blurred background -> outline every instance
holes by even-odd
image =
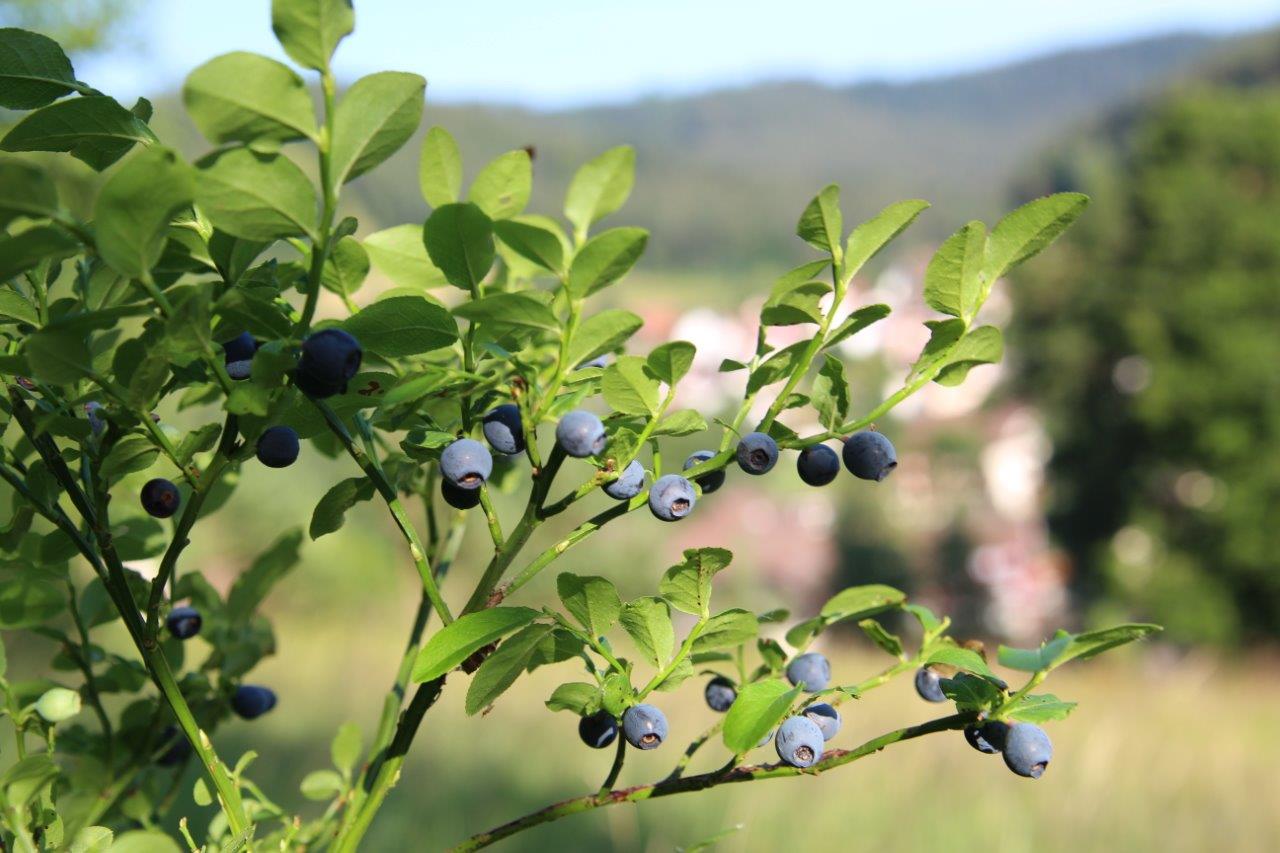
[[[1084,190],[1095,202],[1068,236],[997,289],[984,318],[1009,329],[1005,362],[975,370],[960,388],[929,387],[878,424],[898,445],[902,465],[883,485],[842,478],[826,490],[807,490],[788,471],[748,485],[738,478],[662,538],[639,513],[570,553],[562,568],[611,576],[627,595],[648,593],[682,548],[719,544],[737,553],[719,601],[762,610],[785,604],[801,615],[847,584],[888,582],[955,620],[959,635],[1028,646],[1052,633],[1129,619],[1165,624],[1160,643],[1056,675],[1054,692],[1082,706],[1053,729],[1056,766],[1032,786],[953,738],[916,741],[822,779],[752,785],[575,817],[511,839],[503,849],[673,850],[742,824],[717,849],[770,850],[803,835],[862,850],[1280,849],[1280,789],[1272,766],[1280,744],[1280,304],[1280,34],[1275,4],[1248,0],[1107,3],[1091,0],[1040,10],[1008,0],[967,7],[930,4],[651,2],[642,9],[584,2],[453,5],[367,0],[335,63],[344,82],[383,67],[423,73],[429,80],[425,127],[443,125],[459,139],[469,176],[502,150],[536,147],[534,211],[555,214],[573,168],[602,149],[628,141],[638,148],[637,189],[618,219],[651,229],[649,254],[610,299],[647,319],[637,348],[676,338],[698,342],[699,357],[682,402],[712,414],[740,398],[740,374],[717,374],[720,359],[749,356],[759,307],[774,277],[808,255],[792,232],[802,206],[826,182],[841,183],[847,223],[901,198],[924,197],[935,206],[858,280],[854,299],[891,304],[893,316],[845,344],[856,413],[894,390],[925,339],[922,271],[937,242],[972,217],[991,223],[1021,201],[1053,191]],[[290,804],[302,774],[326,764],[328,736],[347,718],[371,730],[417,601],[413,573],[384,513],[364,504],[341,533],[304,547],[304,561],[270,600],[280,652],[256,676],[281,692],[281,710],[256,724],[234,723],[221,735],[232,755],[251,744],[263,755],[256,775]],[[460,694],[447,690],[369,842],[369,850],[426,849],[599,784],[611,757],[582,749],[569,716],[541,709],[557,675],[540,670],[481,720],[463,720]],[[68,46],[80,78],[122,100],[152,98],[158,134],[194,157],[208,148],[185,118],[178,93],[184,73],[215,54],[242,48],[277,56],[266,0],[176,3],[141,0],[0,0],[0,24],[40,29]],[[307,523],[315,501],[348,467],[317,456],[282,489],[276,472],[247,468],[239,496],[200,527],[187,557],[223,587],[281,532]],[[424,218],[413,143],[345,195],[364,232]],[[849,706],[842,747],[932,714],[903,683]],[[884,665],[861,636],[834,634],[825,641],[841,679],[854,682]],[[694,685],[666,700],[676,744],[712,722]],[[486,535],[478,521],[445,591],[465,596],[483,558]],[[624,784],[665,774],[673,755],[630,760]],[[67,184],[92,199],[91,173],[64,159]],[[552,595],[552,572],[528,587],[530,601]],[[386,284],[375,275],[355,299],[365,304]]]

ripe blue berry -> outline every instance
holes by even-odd
[[[975,749],[985,754],[992,754],[1003,751],[1009,728],[1008,724],[997,721],[991,721],[981,725],[966,727],[963,732],[967,742]]]
[[[812,720],[801,716],[793,716],[784,721],[778,729],[775,739],[775,748],[780,759],[789,765],[802,768],[811,766],[820,760],[823,752],[824,737],[821,730]]]
[[[597,368],[602,369],[608,366],[611,362],[612,358],[610,354],[606,353],[593,359],[578,364],[576,369]]]
[[[346,392],[348,383],[359,370],[362,359],[362,349],[357,340],[347,332],[338,328],[327,328],[311,334],[302,344],[302,352],[294,376],[295,383],[302,392],[313,398],[325,398]]]
[[[84,404],[84,410],[88,421],[90,425],[92,434],[95,436],[101,435],[106,429],[107,423],[102,414],[104,408],[101,403],[95,401],[91,401]]]
[[[598,454],[604,450],[606,443],[605,427],[598,416],[585,410],[575,410],[563,416],[557,426],[556,433],[557,442],[567,455],[577,458],[585,458]]]
[[[298,457],[300,450],[299,436],[292,428],[285,426],[274,426],[263,431],[256,442],[256,456],[261,463],[272,468],[284,468],[294,463]]]
[[[241,360],[226,364],[226,370],[228,377],[234,380],[239,381],[247,379],[251,376],[252,368],[252,360]]]
[[[734,684],[728,679],[722,676],[717,676],[708,683],[703,694],[708,705],[712,710],[722,713],[727,712],[736,698],[736,690]]]
[[[1046,769],[1052,757],[1053,749],[1047,734],[1038,726],[1028,723],[1017,723],[1010,727],[1006,735],[1003,754],[1006,765],[1016,774],[1037,780]]]
[[[617,721],[606,711],[602,710],[593,714],[582,717],[579,721],[578,728],[579,737],[586,745],[598,749],[605,748],[614,742],[618,733]]]
[[[817,487],[824,486],[832,482],[838,474],[840,469],[840,458],[829,446],[819,444],[807,447],[800,452],[797,461],[797,471],[802,481],[808,485]]]
[[[736,457],[740,468],[748,474],[757,475],[765,474],[773,468],[778,459],[779,451],[776,441],[770,436],[764,433],[752,432],[743,437],[737,446]]]
[[[856,477],[867,480],[881,481],[887,477],[898,464],[895,450],[891,442],[881,433],[873,431],[862,431],[851,436],[844,444],[842,455],[845,466]]]
[[[793,686],[800,686],[807,692],[816,692],[826,689],[831,679],[831,668],[829,662],[821,653],[810,652],[798,656],[791,661],[787,667],[786,672],[787,678]]]
[[[628,500],[636,496],[643,489],[645,477],[645,471],[642,465],[637,461],[633,460],[617,479],[604,485],[603,489],[606,494],[617,500]]]
[[[660,520],[672,522],[686,517],[692,510],[696,502],[696,492],[692,483],[679,475],[669,474],[659,477],[650,490],[648,501],[652,514]]]
[[[722,468],[699,476],[694,479],[704,495],[711,494],[720,488],[725,483],[726,473]],[[693,453],[684,462],[683,469],[687,470],[714,457],[716,453],[710,450],[701,450]]]
[[[188,759],[193,751],[190,743],[182,732],[175,725],[169,725],[162,730],[159,740],[159,748],[163,750],[156,761],[160,766],[171,767],[182,763]]]
[[[498,406],[486,414],[483,420],[482,430],[486,439],[496,452],[506,455],[514,455],[524,451],[525,443],[520,412],[517,405],[509,403]]]
[[[166,618],[166,626],[172,636],[179,640],[186,640],[197,635],[202,627],[202,618],[199,612],[194,607],[186,606],[181,606],[173,609]]]
[[[941,676],[929,667],[923,667],[917,671],[914,682],[916,690],[920,697],[930,702],[939,703],[946,702],[947,698],[940,687]]]
[[[493,461],[491,454],[480,442],[466,437],[455,441],[446,447],[441,456],[440,469],[444,478],[459,488],[470,490],[478,489],[485,483],[492,473]]]
[[[824,740],[830,741],[839,731],[842,723],[841,716],[835,707],[827,703],[819,703],[806,707],[801,714],[817,725],[822,733]]]
[[[246,331],[235,338],[222,344],[225,364],[229,365],[234,362],[251,360],[259,346],[251,334]]]
[[[256,685],[242,685],[236,688],[231,701],[232,708],[237,715],[247,720],[251,720],[261,716],[274,708],[277,702],[276,694],[269,688]]]
[[[447,479],[441,479],[441,494],[445,501],[452,507],[459,510],[470,510],[479,504],[481,495],[479,489],[468,489],[455,485]]]
[[[157,518],[167,518],[173,516],[180,506],[180,494],[176,485],[167,479],[155,478],[144,484],[140,494],[142,507],[150,515]]]
[[[628,743],[634,747],[643,750],[655,749],[665,741],[668,733],[668,723],[662,712],[651,704],[641,704],[630,707],[624,712],[622,720],[623,733]]]

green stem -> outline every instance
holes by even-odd
[[[330,236],[337,205],[337,190],[331,184],[331,151],[333,132],[333,121],[336,83],[332,74],[326,67],[321,76],[324,111],[323,125],[318,142],[318,154],[320,181],[323,197],[323,208],[319,230],[313,237],[304,306],[295,328],[296,337],[303,337],[309,329],[316,310],[325,263],[328,257]]]
[[[845,288],[837,269],[839,262],[838,257],[833,256],[831,265],[833,285],[833,298],[830,308],[823,316],[818,330],[802,354],[783,389],[770,406],[758,427],[759,431],[767,431],[783,408],[787,399],[807,373],[813,360],[824,344],[833,319],[844,300]]]
[[[453,848],[454,853],[478,850],[524,830],[572,815],[621,803],[637,802],[733,784],[760,780],[815,776],[872,755],[893,744],[940,732],[961,729],[975,720],[975,714],[956,714],[919,725],[897,729],[866,742],[852,750],[832,750],[825,753],[821,761],[807,769],[781,764],[733,767],[694,776],[671,778],[655,783],[617,790],[600,792],[571,799],[546,807],[488,831],[475,835]]]
[[[487,526],[495,549],[501,549],[505,541],[500,522],[490,496],[487,484],[482,484],[480,488],[480,502],[487,522]]]
[[[619,776],[625,760],[626,748],[627,743],[625,738],[619,735],[617,738],[617,744],[615,757],[610,770],[605,780],[599,789],[599,793],[605,793],[611,790],[616,783]]]

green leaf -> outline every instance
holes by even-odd
[[[1025,695],[1011,708],[1003,713],[1010,720],[1039,724],[1066,719],[1076,707],[1078,703],[1061,700],[1051,694]]]
[[[940,312],[969,321],[977,311],[985,294],[982,268],[986,243],[985,225],[978,221],[972,221],[959,229],[941,245],[928,265],[925,275],[925,301],[931,307]]]
[[[345,522],[345,513],[359,502],[368,501],[373,497],[374,491],[372,483],[364,476],[341,481],[329,489],[314,508],[309,528],[309,535],[313,541],[327,534],[339,530]]]
[[[563,573],[557,576],[557,593],[566,609],[593,637],[603,636],[618,620],[622,610],[622,604],[616,589],[611,581],[599,576],[580,576],[569,573]]]
[[[812,387],[811,402],[819,417],[819,422],[829,430],[835,430],[847,416],[850,404],[848,382],[845,375],[843,362],[827,353]]]
[[[838,253],[843,232],[842,216],[839,204],[839,186],[832,184],[824,188],[818,195],[814,197],[803,212],[798,223],[796,232],[798,236],[813,247],[833,254]]]
[[[705,431],[708,427],[706,420],[699,412],[689,409],[685,409],[666,415],[652,431],[652,436],[684,436],[696,434]]]
[[[974,676],[961,671],[952,677],[940,679],[939,685],[944,695],[956,702],[958,711],[978,711],[992,708],[999,704],[1002,696],[999,688],[987,679]]]
[[[66,607],[66,598],[59,586],[51,581],[24,574],[0,582],[0,627],[7,630],[25,628],[45,622],[64,611]]]
[[[557,628],[541,641],[529,661],[527,668],[531,672],[543,665],[558,663],[580,656],[585,646],[583,640],[578,636],[562,628]]]
[[[465,290],[477,288],[493,264],[495,253],[492,222],[478,206],[468,203],[452,203],[437,207],[427,220],[424,231],[425,246],[433,264],[441,270],[449,283]]]
[[[813,280],[830,267],[830,260],[824,259],[802,265],[785,273],[774,282],[761,314],[761,321],[767,325],[789,325],[821,322],[819,303],[822,296],[831,291],[832,285]]]
[[[420,296],[402,295],[379,300],[362,309],[342,324],[365,347],[374,352],[387,357],[401,357],[420,354],[451,346],[458,338],[456,323],[448,311],[438,304]]]
[[[476,672],[469,686],[465,702],[465,710],[468,715],[473,715],[492,704],[524,672],[529,660],[542,640],[555,629],[553,625],[537,623],[527,626],[501,644],[495,653],[486,659]]]
[[[401,72],[380,72],[358,79],[343,96],[334,113],[329,186],[336,188],[368,171],[386,160],[411,138],[421,120],[426,82],[420,75]]]
[[[832,622],[851,619],[861,619],[897,608],[906,600],[906,595],[899,590],[885,585],[863,585],[844,589],[828,600],[820,610],[820,616],[828,622]]]
[[[327,258],[322,273],[322,285],[331,292],[349,296],[359,290],[367,277],[370,267],[370,256],[361,243],[355,237],[347,236],[342,238],[334,245]]]
[[[459,305],[453,311],[454,315],[475,323],[481,323],[498,328],[522,327],[554,332],[560,332],[560,322],[549,305],[529,290],[497,293]]]
[[[568,275],[567,288],[570,295],[577,299],[584,298],[618,281],[635,265],[647,245],[648,232],[642,228],[626,227],[607,230],[590,239],[581,247],[571,263]]]
[[[413,667],[412,678],[414,682],[423,682],[440,677],[460,664],[481,648],[530,623],[540,615],[538,611],[523,607],[492,607],[462,616],[432,636],[420,651]]]
[[[75,88],[76,80],[72,65],[58,43],[44,35],[16,28],[2,28],[0,32],[0,107],[17,110],[28,110],[44,106],[72,92]]]
[[[789,377],[796,364],[809,345],[809,341],[801,340],[774,353],[752,373],[748,381],[748,392],[754,392]]]
[[[918,215],[930,206],[928,202],[921,200],[905,200],[888,206],[875,216],[857,226],[848,238],[840,272],[842,281],[847,282],[872,258],[885,246],[911,225]]]
[[[708,616],[713,576],[728,567],[732,559],[732,552],[718,548],[685,549],[683,562],[667,570],[659,584],[659,594],[674,607],[686,613]]]
[[[529,153],[521,148],[503,154],[482,168],[472,182],[469,192],[469,200],[477,205],[493,220],[507,219],[522,212],[528,203],[532,186],[532,169]]]
[[[1005,682],[995,675],[980,655],[973,650],[954,646],[944,646],[932,652],[925,661],[926,664],[941,664],[955,667],[962,670],[987,679],[1002,686]]]
[[[28,151],[67,152],[100,172],[121,158],[137,143],[150,144],[158,141],[148,125],[113,99],[105,96],[86,96],[58,102],[29,114],[9,130],[0,143],[0,150],[15,152]]]
[[[1088,659],[1110,649],[1145,638],[1164,629],[1155,624],[1131,623],[1074,635],[1063,652],[1055,658],[1052,664],[1055,667],[1075,659]]]
[[[339,42],[353,31],[355,23],[351,0],[272,0],[272,28],[284,51],[298,64],[317,71],[325,71]]]
[[[617,349],[639,330],[643,324],[643,320],[634,313],[621,309],[609,309],[588,317],[581,322],[570,343],[569,352],[569,364],[577,365]]]
[[[101,826],[88,826],[79,830],[71,842],[69,853],[108,853],[114,838],[114,834],[109,828]]]
[[[0,322],[13,321],[21,323],[38,324],[38,318],[35,307],[24,297],[15,291],[7,289],[0,289]],[[0,236],[0,258],[3,258],[5,253],[3,245],[7,239]],[[0,267],[4,263],[0,261]]]
[[[316,139],[316,119],[312,101],[302,78],[286,65],[263,56],[245,52],[232,52],[212,59],[192,71],[183,85],[183,101],[192,120],[207,139],[216,144],[235,142],[251,143],[259,140],[282,141],[304,138]]]
[[[955,386],[961,384],[973,367],[983,364],[998,363],[1003,355],[1003,338],[999,329],[993,326],[982,326],[969,331],[961,338],[945,357],[944,366],[933,381],[945,386]]]
[[[23,351],[32,373],[38,379],[56,385],[66,384],[77,381],[91,370],[92,357],[82,335],[71,331],[62,330],[42,329],[26,337],[23,346]]]
[[[651,416],[657,413],[659,402],[659,383],[645,371],[646,360],[636,356],[622,356],[605,369],[601,381],[601,389],[606,403],[619,413]]]
[[[700,653],[718,649],[733,648],[755,639],[759,632],[759,624],[754,614],[742,609],[730,609],[714,616],[709,619],[694,641],[692,650]]]
[[[579,234],[584,236],[593,224],[621,207],[629,196],[634,182],[635,152],[631,146],[619,146],[607,151],[583,165],[575,174],[570,184],[566,197],[564,212]]]
[[[0,158],[0,227],[19,215],[34,218],[47,218],[56,215],[60,209],[56,186],[51,178],[36,165],[17,158]]]
[[[537,218],[501,219],[494,222],[494,232],[502,242],[522,257],[547,270],[558,273],[563,269],[564,257],[564,248],[560,237],[554,232],[538,224]]]
[[[649,372],[670,386],[677,384],[690,370],[696,353],[696,347],[691,343],[684,341],[673,341],[661,345],[652,351],[645,362]]]
[[[306,775],[300,784],[300,791],[306,799],[314,801],[322,801],[331,799],[341,793],[345,787],[340,775],[332,770],[325,769],[311,772]]]
[[[545,704],[550,711],[571,711],[580,716],[586,716],[598,710],[601,702],[601,692],[599,687],[593,684],[578,682],[570,682],[557,686]]]
[[[696,675],[690,658],[686,657],[680,659],[661,681],[654,686],[655,690],[666,692],[673,691],[686,681]]]
[[[858,309],[852,313],[830,333],[823,347],[831,347],[836,345],[889,315],[892,310],[885,304],[875,304]]]
[[[1089,203],[1089,197],[1079,193],[1060,193],[1031,201],[1005,216],[993,229],[987,242],[984,271],[987,287],[1010,270],[1048,247],[1080,216]]]
[[[966,325],[964,320],[958,318],[938,321],[926,321],[925,325],[930,331],[930,337],[917,361],[912,365],[911,376],[922,376],[939,364],[944,363],[953,348],[964,334]]]
[[[424,244],[422,228],[409,223],[376,232],[365,238],[363,244],[374,266],[397,286],[427,290],[447,283],[444,274],[430,261]]]
[[[782,680],[774,679],[743,685],[724,719],[723,740],[726,747],[737,756],[756,747],[763,737],[777,726],[790,712],[792,704],[801,692],[801,687],[792,687]]]
[[[820,617],[814,617],[796,624],[785,633],[786,642],[796,648],[804,648],[812,638],[822,631],[825,621]]]
[[[1019,671],[1034,672],[1050,669],[1055,661],[1071,641],[1072,636],[1064,631],[1059,631],[1052,640],[1042,644],[1038,649],[1022,649],[1012,648],[1001,645],[998,650],[998,661],[1002,666]]]
[[[902,609],[914,616],[921,626],[925,644],[945,631],[949,624],[950,619],[939,619],[927,606],[909,603],[903,605]]]
[[[112,448],[103,461],[100,472],[102,478],[108,481],[116,481],[129,474],[146,470],[157,460],[159,451],[148,438],[137,435],[131,435],[123,438]]]
[[[360,727],[352,722],[346,722],[339,728],[332,741],[330,749],[331,757],[334,767],[344,774],[349,774],[359,757],[362,746],[362,739]]]
[[[62,229],[54,226],[36,226],[14,235],[0,234],[0,281],[7,280],[35,267],[46,259],[62,257],[75,253],[81,248],[78,240]]]
[[[419,181],[423,198],[433,207],[439,207],[459,201],[462,178],[462,164],[456,140],[443,128],[435,125],[425,135],[419,166]]]
[[[218,229],[234,236],[253,241],[268,242],[287,237],[306,235],[316,240],[317,224],[317,199],[315,189],[302,170],[287,157],[279,154],[260,154],[246,148],[232,148],[206,157],[197,163],[201,171],[195,198],[202,211]]]
[[[876,645],[889,654],[900,658],[904,653],[903,643],[899,637],[889,632],[877,621],[873,619],[865,619],[858,622],[858,626]]]
[[[126,278],[145,279],[160,258],[170,222],[178,212],[190,206],[195,197],[195,184],[190,167],[168,148],[152,147],[138,153],[112,174],[100,190],[95,206],[95,232],[98,251],[109,265]]]
[[[670,660],[675,647],[674,629],[671,620],[669,605],[662,599],[655,597],[642,597],[628,602],[623,609],[621,615],[622,626],[649,663],[660,668]]]
[[[227,595],[227,615],[234,622],[246,621],[254,613],[270,591],[297,563],[302,536],[301,530],[290,530],[278,537],[233,583]]]
[[[627,674],[619,672],[612,672],[605,678],[602,689],[602,707],[616,718],[620,718],[627,707],[633,703],[633,697],[634,693]]]

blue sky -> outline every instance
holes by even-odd
[[[356,0],[357,29],[337,53],[338,76],[348,79],[383,68],[420,72],[429,79],[429,98],[439,101],[484,100],[548,107],[623,101],[646,95],[673,95],[782,77],[839,83],[873,78],[906,79],[989,66],[1058,49],[1184,29],[1231,32],[1277,23],[1280,11],[1273,0],[988,0],[971,4],[941,0],[655,0],[627,3],[605,0],[503,0],[465,3],[427,0]],[[78,61],[79,77],[122,98],[172,89],[190,68],[219,53],[241,48],[283,57],[269,29],[269,0],[151,0],[143,16],[126,31],[127,48]]]

